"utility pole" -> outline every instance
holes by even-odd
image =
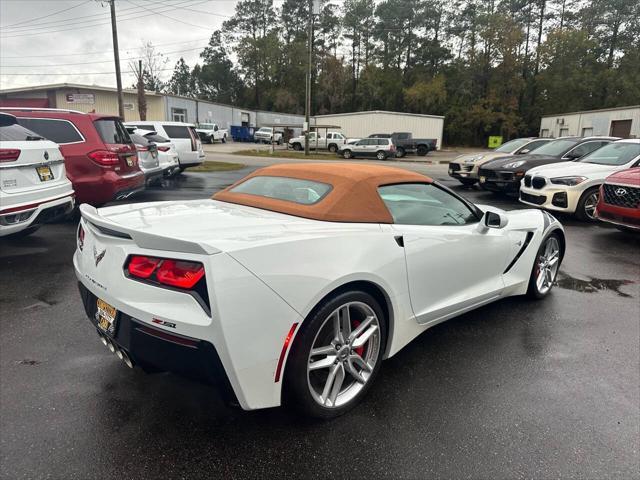
[[[308,69],[306,81],[305,120],[306,127],[305,138],[305,156],[309,156],[309,141],[310,121],[311,99],[311,77],[312,71],[313,49],[313,0],[308,0],[308,10],[309,8],[308,17]]]
[[[124,121],[124,112],[123,97],[120,64],[117,32],[115,6],[115,0],[109,0],[111,17],[112,33],[113,44],[117,86],[118,104],[119,117]]]

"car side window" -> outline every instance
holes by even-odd
[[[383,186],[378,188],[379,195],[391,213],[395,224],[432,226],[461,225],[479,222],[479,218],[466,203],[445,190],[433,184],[408,183]]]
[[[538,141],[534,141],[530,142],[524,146],[524,149],[529,150],[527,151],[531,152],[538,148],[547,143],[550,143],[546,140],[536,140]]]
[[[19,124],[49,140],[59,144],[66,144],[80,142],[84,141],[84,139],[73,124],[67,120],[58,119],[28,118],[20,117],[17,119]]]
[[[381,146],[385,146],[388,145],[388,141],[385,139],[378,139],[377,141],[377,145]]]
[[[595,141],[593,142],[586,142],[577,146],[565,155],[565,157],[570,156],[574,158],[580,158],[593,151],[594,151],[602,146],[608,142]]]

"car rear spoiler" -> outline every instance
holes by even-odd
[[[140,247],[149,249],[198,254],[211,255],[222,252],[220,250],[205,244],[145,232],[126,227],[100,216],[96,208],[87,204],[81,204],[80,209],[82,218],[98,231],[101,235],[120,238],[130,239]]]

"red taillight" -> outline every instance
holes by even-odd
[[[156,278],[160,283],[180,288],[189,289],[193,288],[198,281],[204,276],[204,269],[202,263],[176,260],[163,260],[156,273]]]
[[[21,151],[18,149],[0,149],[0,162],[10,162],[15,161],[19,158]]]
[[[164,152],[166,152],[170,150],[170,147],[166,146],[161,146],[157,147],[158,150]]]
[[[78,231],[78,240],[77,238],[78,244],[78,248],[82,251],[84,246],[85,232],[82,226],[82,224],[79,224]]]
[[[188,261],[134,255],[130,259],[126,267],[129,274],[134,277],[142,279],[148,279],[149,281],[183,289],[192,289],[204,275],[204,268],[201,263]]]
[[[158,265],[160,263],[161,259],[153,257],[139,256],[133,256],[130,260],[127,268],[129,273],[133,276],[140,278],[146,279],[151,276]]]
[[[112,166],[120,164],[120,159],[117,153],[111,151],[103,150],[97,150],[88,154],[89,158],[98,164],[102,166]]]
[[[144,152],[149,151],[149,148],[147,146],[137,145],[136,143],[136,150],[139,151]]]

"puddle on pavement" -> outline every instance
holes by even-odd
[[[633,296],[619,290],[623,286],[633,284],[637,282],[629,280],[606,279],[592,278],[589,280],[584,280],[573,277],[565,273],[561,272],[557,276],[556,284],[558,287],[586,293],[594,293],[605,290],[613,291],[622,297],[631,297]]]

